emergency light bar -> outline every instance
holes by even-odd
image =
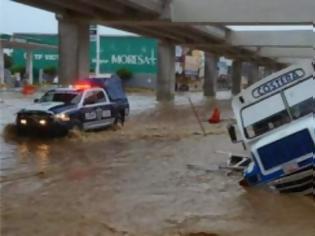
[[[77,90],[82,90],[98,87],[106,89],[104,88],[106,87],[105,82],[107,80],[111,78],[91,78],[89,79],[83,79],[76,81],[73,87]]]
[[[74,85],[74,87],[73,85],[74,89],[79,90],[84,90],[92,88],[92,86],[89,82],[83,81],[77,81]]]
[[[73,89],[80,90],[84,90],[97,87],[102,87],[100,88],[104,87],[104,84],[94,81],[90,80],[86,79],[88,80],[82,80],[76,81],[73,87],[75,88]]]

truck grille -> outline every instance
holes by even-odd
[[[308,130],[304,129],[280,140],[278,140],[270,144],[260,148],[257,151],[260,159],[262,163],[265,170],[268,170],[272,168],[291,161],[297,158],[313,153],[314,149],[314,143]]]
[[[28,112],[19,113],[17,117],[19,121],[21,119],[26,119],[29,125],[36,124],[38,124],[39,120],[41,120],[43,119],[47,121],[48,122],[53,120],[53,118],[52,114],[46,112],[30,111],[26,111]]]

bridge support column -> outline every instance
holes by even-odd
[[[26,55],[26,70],[27,80],[28,84],[33,84],[33,54],[31,50],[27,50]]]
[[[207,97],[215,97],[216,95],[216,86],[218,74],[217,64],[218,62],[218,58],[214,55],[207,52],[205,54],[205,68],[204,83],[203,88],[204,96]]]
[[[258,64],[254,63],[253,62],[250,66],[248,76],[248,86],[249,86],[257,82],[258,80],[259,82],[259,68]]]
[[[0,41],[0,84],[4,84],[5,82],[4,78],[5,74],[4,56],[2,45],[1,39]]]
[[[89,23],[79,23],[68,19],[58,18],[59,23],[58,27],[59,33],[59,71],[58,69],[59,83],[64,85],[68,85],[72,83],[77,79],[87,77],[89,74]]]
[[[234,60],[233,62],[232,69],[232,94],[235,95],[239,93],[240,93],[241,89],[242,75],[242,61],[238,60]]]
[[[271,68],[269,67],[264,67],[264,76],[262,77],[266,77],[272,74],[273,72]]]
[[[279,71],[280,69],[281,68],[273,67],[271,70],[272,73],[275,73]]]
[[[175,46],[169,43],[165,42],[159,42],[158,49],[158,62],[157,85],[157,100],[160,101],[169,101],[174,99],[175,89]]]

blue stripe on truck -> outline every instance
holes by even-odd
[[[280,140],[278,140],[265,146],[258,149],[257,151],[262,164],[265,170],[268,170],[275,167],[293,160],[308,154],[313,153],[314,147],[314,143],[308,130],[305,129],[300,131],[286,137]]]

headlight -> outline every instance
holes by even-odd
[[[55,115],[55,119],[63,121],[69,121],[70,119],[70,117],[66,114],[64,113],[60,113]]]
[[[20,119],[19,123],[20,121],[20,124],[25,125],[27,125],[27,120],[25,119]]]
[[[47,121],[43,119],[42,118],[39,122],[39,124],[45,126],[47,123]]]

